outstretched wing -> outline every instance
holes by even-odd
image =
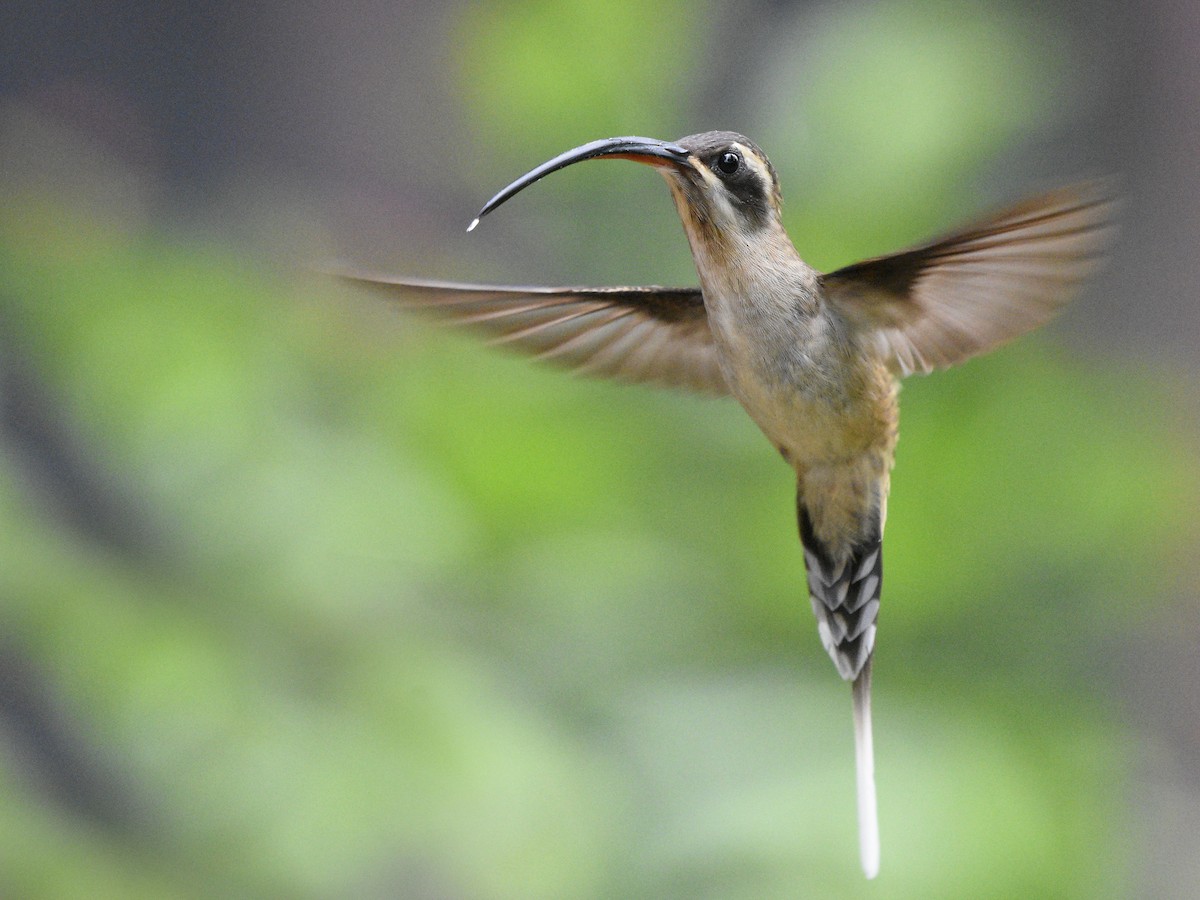
[[[1090,182],[1042,195],[980,222],[956,234],[910,250],[858,263],[821,276],[826,298],[859,327],[876,334],[897,371],[905,375],[950,366],[991,349],[1048,321],[1075,293],[1087,275],[1095,269],[1114,232],[1115,203],[1109,182]]]
[[[450,323],[464,325],[492,338],[492,343],[506,345],[586,374],[686,388],[721,396],[729,391],[720,369],[700,290],[657,287],[514,287],[481,285],[337,272],[340,277],[383,293],[389,300]]]

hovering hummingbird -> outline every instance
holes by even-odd
[[[626,159],[655,166],[666,179],[690,245],[701,287],[503,287],[351,274],[344,277],[382,291],[398,303],[474,328],[508,345],[585,373],[733,395],[796,474],[798,524],[818,634],[842,679],[852,682],[861,862],[868,879],[879,872],[879,846],[869,688],[882,580],[882,537],[897,434],[899,377],[957,364],[1044,324],[1066,303],[1098,261],[1112,227],[1114,204],[1105,183],[1092,182],[1044,194],[929,243],[822,274],[801,260],[781,222],[781,190],[772,164],[754,143],[738,133],[715,131],[688,136],[673,143],[633,136],[593,141],[545,162],[494,195],[467,229],[523,189],[556,170],[590,159]]]

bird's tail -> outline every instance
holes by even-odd
[[[868,879],[878,874],[880,849],[875,783],[870,698],[871,671],[882,578],[881,515],[873,516],[879,525],[848,547],[831,548],[817,536],[807,508],[802,500],[798,505],[800,532],[804,548],[811,603],[822,642],[844,680],[852,681],[861,862]]]
[[[799,502],[799,523],[805,558],[811,604],[816,617],[821,640],[843,679],[853,682],[868,664],[873,654],[882,580],[882,544],[880,528],[877,524],[869,534],[846,547],[834,549],[817,537],[807,507]]]
[[[870,698],[871,660],[869,659],[853,683],[853,711],[855,738],[856,761],[857,800],[861,865],[867,878],[872,880],[878,874],[880,862],[880,845],[874,769],[874,761]]]

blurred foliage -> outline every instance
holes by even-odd
[[[778,164],[784,185],[791,185],[808,260],[820,268],[832,268],[846,261],[884,253],[946,227],[946,206],[972,207],[979,165],[1051,113],[1064,114],[1056,100],[1068,90],[1064,72],[1071,57],[1070,37],[1046,21],[1034,25],[1005,7],[915,0],[887,0],[877,3],[836,5],[773,40],[763,64],[774,75],[761,86],[763,146],[787,148]],[[867,211],[868,215],[846,216],[846,209]]]
[[[679,98],[687,96],[690,77],[701,68],[707,5],[674,1],[651,5],[626,2],[614,5],[596,3],[591,0],[524,0],[518,2],[493,4],[462,19],[462,95],[472,111],[471,123],[498,148],[498,161],[518,166],[548,147],[571,146],[587,128],[620,134],[675,127],[681,117]]]
[[[0,752],[0,894],[5,896],[814,897],[868,895],[857,868],[849,700],[814,636],[794,527],[791,476],[734,404],[563,377],[403,319],[312,278],[272,274],[227,242],[118,217],[41,184],[0,208],[0,293],[4,328],[28,355],[96,479],[116,495],[140,553],[113,546],[57,516],[31,461],[11,446],[0,457],[0,621],[87,753],[109,806],[88,813],[51,801],[15,745]],[[888,533],[888,576],[876,674],[877,746],[884,858],[879,887],[894,897],[1122,896],[1130,860],[1120,792],[1137,748],[1106,692],[1109,657],[1131,625],[1159,615],[1175,559],[1195,544],[1196,438],[1173,423],[1162,378],[1068,355],[1036,338],[952,373],[908,382]],[[811,163],[828,183],[793,186],[795,220],[833,262],[855,255],[862,203],[835,204],[835,166],[877,167],[911,188],[866,223],[868,240],[903,239],[912,222],[943,224],[961,202],[957,186],[999,143],[1035,123],[1045,69],[1013,22],[982,13],[958,20],[886,3],[829,15],[793,118],[840,137],[845,153]],[[670,129],[706,39],[695,8],[498,3],[461,21],[467,114],[495,136],[517,166],[602,133]],[[571,263],[603,270],[629,251],[662,254],[649,230],[620,220],[618,194],[600,199]],[[563,218],[625,182],[624,171],[557,186]],[[771,137],[777,162],[798,134],[779,123]],[[779,121],[782,99],[745,117]]]

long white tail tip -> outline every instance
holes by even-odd
[[[856,754],[857,796],[861,864],[867,879],[873,879],[878,875],[880,864],[880,844],[875,781],[872,730],[870,706],[870,662],[853,684],[853,699]]]
[[[479,216],[472,220],[472,221],[467,228],[467,232],[473,231],[478,225],[480,221]]]

